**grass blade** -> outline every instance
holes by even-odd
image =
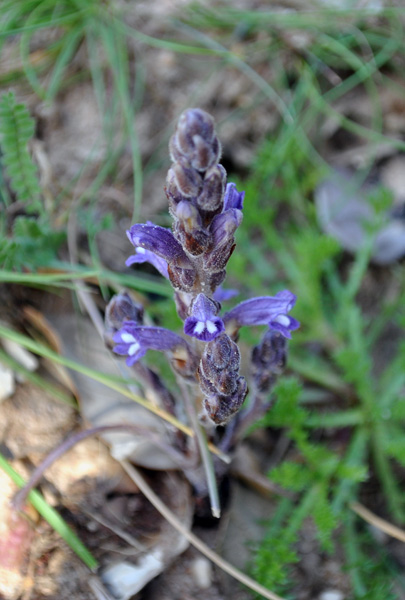
[[[97,569],[98,565],[97,561],[86,547],[82,543],[66,522],[62,518],[45,500],[39,492],[35,491],[31,491],[27,497],[37,511],[64,540],[89,569],[93,571]],[[22,477],[18,474],[0,452],[0,466],[13,481],[17,485],[22,488],[26,483]]]

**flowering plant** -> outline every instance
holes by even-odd
[[[161,327],[143,325],[143,310],[126,293],[114,297],[107,308],[106,326],[115,345],[114,352],[126,356],[127,365],[136,369],[138,375],[159,390],[164,403],[176,414],[179,410],[174,401],[168,402],[169,393],[157,375],[139,362],[149,349],[168,352],[174,370],[182,382],[193,385],[194,402],[200,412],[200,420],[215,438],[215,425],[227,426],[221,438],[223,449],[230,450],[244,428],[268,408],[268,392],[285,363],[286,340],[300,324],[288,314],[296,302],[296,296],[286,289],[274,295],[254,298],[242,302],[221,316],[221,304],[238,292],[222,289],[228,261],[235,247],[234,233],[242,222],[244,193],[238,191],[234,183],[227,183],[227,173],[219,161],[221,151],[212,116],[199,109],[190,109],[181,114],[175,133],[169,142],[173,164],[169,170],[165,189],[173,222],[172,230],[149,223],[133,225],[126,233],[136,252],[126,260],[127,266],[148,261],[172,284],[177,311],[184,324],[185,337]],[[249,406],[241,410],[248,391],[247,379],[240,374],[241,355],[237,343],[239,328],[248,325],[266,325],[267,329],[260,344],[253,349],[249,375],[251,396]]]
[[[148,349],[171,352],[179,373],[179,358],[183,357],[182,376],[199,383],[200,392],[204,396],[203,409],[211,421],[222,426],[240,409],[247,393],[246,379],[239,375],[240,353],[235,341],[240,327],[246,325],[267,325],[272,333],[265,338],[273,345],[279,335],[289,338],[299,323],[288,314],[295,303],[296,297],[286,290],[274,295],[254,298],[241,303],[220,317],[221,302],[235,293],[221,289],[226,273],[226,265],[235,247],[234,234],[242,221],[244,192],[238,192],[234,183],[226,183],[226,171],[218,162],[220,155],[220,144],[215,132],[212,117],[200,109],[190,109],[181,114],[176,131],[169,143],[173,164],[168,173],[166,192],[173,221],[173,231],[150,223],[133,225],[127,233],[136,253],[127,260],[126,265],[149,262],[165,277],[169,279],[175,291],[175,300],[179,316],[184,320],[184,333],[188,336],[188,340],[164,328],[142,326],[139,309],[132,307],[137,316],[131,315],[131,306],[123,317],[121,326],[114,334],[115,352],[127,356],[127,365],[131,366],[143,357]]]

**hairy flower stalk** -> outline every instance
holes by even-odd
[[[176,374],[193,385],[195,403],[202,423],[206,424],[212,439],[217,435],[213,426],[225,426],[238,413],[228,434],[221,432],[223,439],[236,439],[230,431],[243,426],[243,415],[256,414],[255,406],[265,406],[264,396],[285,363],[285,341],[300,324],[289,314],[297,298],[287,290],[242,302],[221,316],[221,303],[235,295],[235,291],[222,289],[228,261],[235,248],[235,233],[243,218],[244,192],[239,192],[234,183],[228,183],[226,171],[219,163],[221,147],[215,131],[213,117],[199,109],[189,109],[180,116],[176,130],[170,141],[170,151],[173,164],[169,170],[165,189],[173,222],[171,230],[149,223],[133,225],[126,234],[136,251],[126,262],[128,266],[149,261],[171,284],[178,313],[184,324],[184,336],[160,327],[148,327],[142,324],[142,311],[129,306],[127,297],[121,296],[120,302],[113,298],[114,309],[107,309],[107,321],[117,354],[125,355],[128,366],[135,367],[149,349],[160,350],[168,354]],[[241,326],[266,325],[267,331],[262,342],[253,351],[250,384],[253,394],[248,408],[240,411],[248,392],[248,383],[240,373],[240,352],[236,342]],[[178,415],[185,412],[178,406]],[[114,316],[113,331],[110,323]]]

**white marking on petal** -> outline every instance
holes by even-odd
[[[212,321],[208,320],[206,322],[206,327],[209,333],[211,333],[211,334],[217,331],[217,327]]]
[[[129,356],[133,356],[139,349],[140,347],[139,343],[135,341],[135,343],[134,343],[130,346],[128,350],[128,354]]]
[[[204,322],[198,321],[193,330],[196,335],[200,334],[204,331],[205,327],[205,326]]]
[[[288,316],[284,315],[278,315],[274,320],[283,326],[288,327],[290,324],[290,319]]]
[[[124,343],[128,343],[130,344],[135,342],[136,343],[137,343],[135,337],[131,334],[127,332],[125,332],[121,334],[121,338]]]
[[[137,247],[136,249],[136,253],[141,254],[145,254],[146,252],[146,250],[145,249],[141,247]]]

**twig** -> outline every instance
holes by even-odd
[[[383,519],[379,517],[365,507],[361,504],[357,502],[350,503],[350,509],[367,522],[369,523],[390,536],[400,541],[405,543],[405,531]]]
[[[101,515],[88,510],[85,508],[81,507],[81,511],[88,517],[112,532],[116,535],[122,539],[130,546],[134,548],[139,552],[146,552],[146,547],[125,531],[121,528],[108,522],[108,519],[104,519]]]
[[[260,595],[269,600],[284,600],[281,597],[265,588],[230,564],[207,546],[195,535],[184,527],[172,511],[168,509],[147,483],[138,470],[126,461],[121,461],[121,465],[130,477],[150,502],[175,529],[180,533],[197,549],[216,565],[241,583]]]

